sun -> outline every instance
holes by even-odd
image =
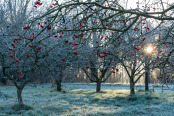
[[[152,46],[148,46],[146,49],[147,54],[148,53],[152,53],[153,49]]]

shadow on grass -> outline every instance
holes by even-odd
[[[1,110],[0,114],[1,116],[1,113],[4,113],[8,115],[18,115],[22,114],[27,111],[33,110],[33,108],[31,106],[27,105],[20,105],[16,104],[14,105],[10,105],[3,107],[4,106],[0,106],[0,112]]]
[[[13,109],[15,111],[26,110],[24,111],[31,110],[32,110],[32,107],[27,105],[21,105],[16,104],[10,108]]]

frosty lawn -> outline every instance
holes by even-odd
[[[24,89],[22,94],[25,104],[28,105],[30,110],[22,110],[18,107],[14,107],[15,104],[17,104],[16,89],[14,86],[1,86],[0,91],[0,116],[18,115],[33,116],[53,116],[60,115],[64,116],[71,115],[82,115],[82,116],[86,115],[90,116],[97,115],[97,116],[104,115],[109,115],[113,116],[114,115],[118,116],[141,115],[152,116],[150,115],[167,116],[172,116],[174,113],[174,91],[164,91],[163,93],[159,91],[145,93],[143,90],[136,91],[136,95],[133,97],[129,96],[129,92],[130,91],[126,90],[127,85],[122,85],[102,84],[102,92],[98,93],[95,92],[95,84],[63,84],[63,92],[58,92],[51,88],[51,84],[43,84],[41,85],[37,85],[36,88],[31,86],[32,85],[27,85]]]

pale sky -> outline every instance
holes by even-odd
[[[150,4],[149,5],[155,2],[159,4],[161,0],[126,0],[122,0],[126,2],[128,1],[128,8],[127,6],[128,10],[130,8],[137,8],[137,6],[138,4],[136,3],[139,3],[139,7],[142,8],[144,7],[141,7],[145,5],[145,2],[144,1],[146,1],[146,3]],[[167,3],[170,4],[174,3],[174,0],[163,0],[161,1],[165,2],[164,7],[166,8],[167,7]],[[149,1],[150,1],[150,2],[149,3]],[[153,6],[152,5],[152,7],[153,7]]]

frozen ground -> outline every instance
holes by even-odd
[[[137,85],[135,88],[137,89],[136,96],[132,97],[129,96],[129,85],[113,84],[102,84],[102,92],[98,93],[95,92],[96,84],[83,84],[73,83],[69,84],[63,83],[63,92],[56,92],[53,87],[51,89],[51,84],[47,84],[37,85],[36,87],[32,87],[32,85],[28,85],[24,88],[23,93],[23,97],[24,103],[32,107],[32,109],[27,111],[23,110],[19,110],[15,111],[12,107],[17,103],[16,92],[16,88],[13,86],[0,86],[0,116],[7,116],[11,115],[16,116],[59,116],[57,115],[66,116],[108,116],[106,115],[113,116],[173,116],[174,112],[173,107],[174,109],[174,93],[173,88],[174,86],[170,85],[170,90],[165,90],[162,94],[160,86],[155,86],[155,92],[146,93],[140,89],[144,89],[143,85]]]
[[[85,90],[94,90],[96,88],[96,84],[94,83],[91,84],[87,83],[67,83],[69,84],[64,84],[62,85],[66,88],[73,89],[81,89],[83,88]],[[101,89],[104,90],[129,90],[130,86],[129,88],[129,84],[120,84],[102,83]],[[162,91],[162,85],[160,85],[150,84],[149,87],[149,89],[152,89],[150,90],[154,89],[154,91]],[[164,85],[163,88],[164,91],[174,92],[174,83],[173,85],[169,84],[171,85]],[[144,85],[139,84],[135,86],[136,91],[137,90],[144,89]]]

